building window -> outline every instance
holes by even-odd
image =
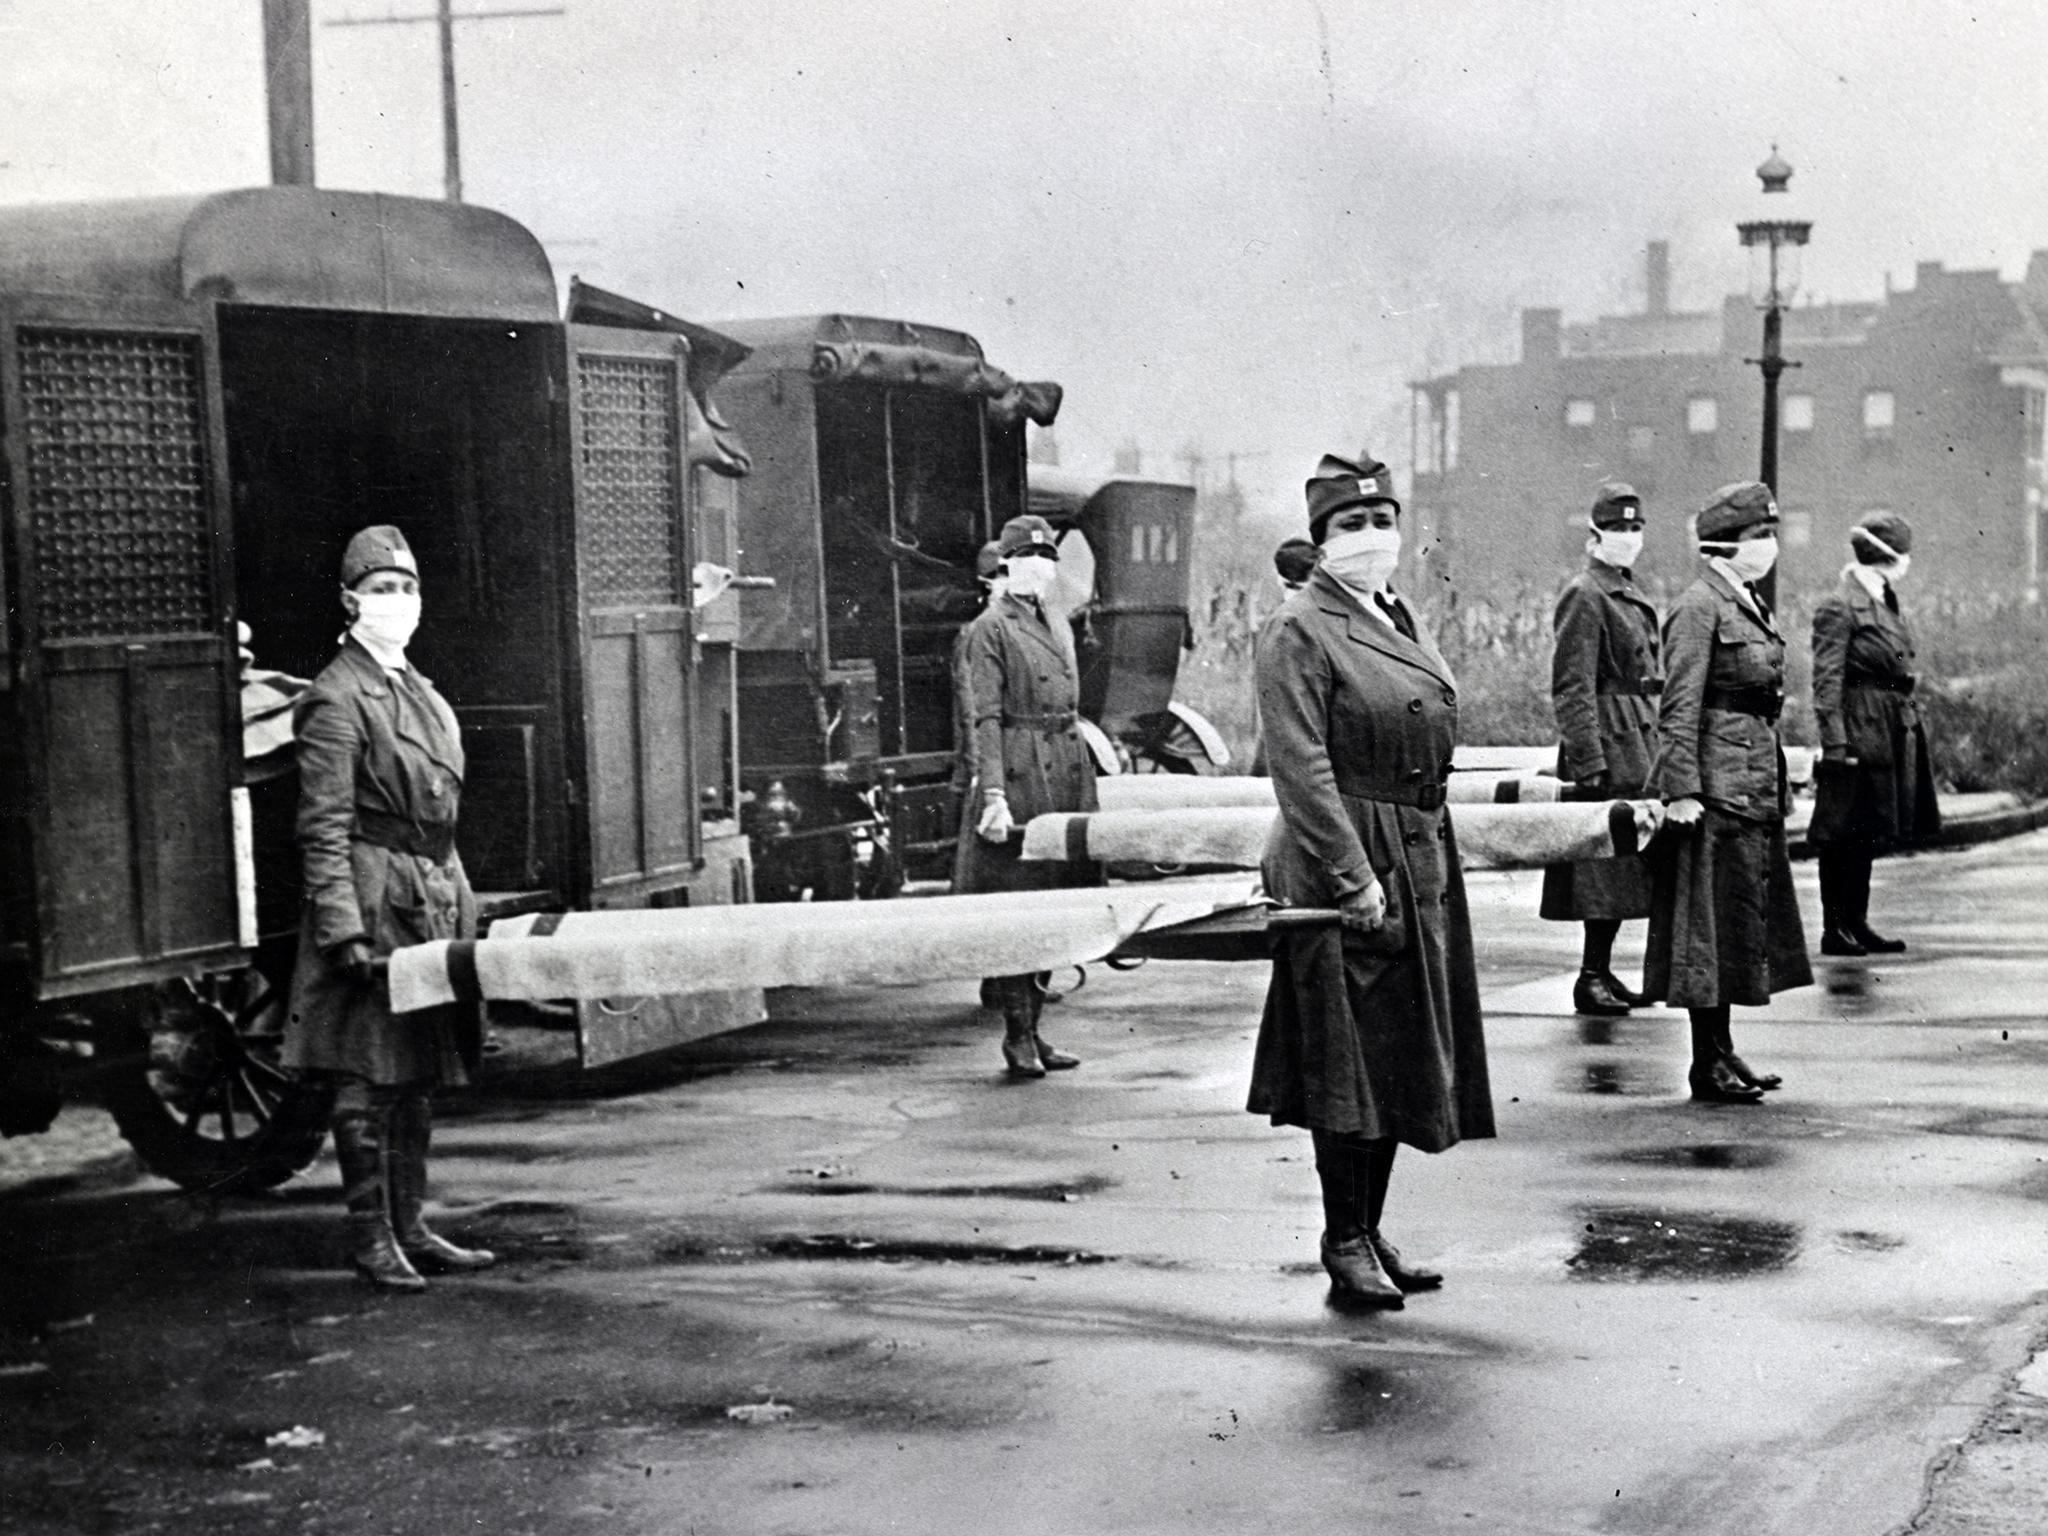
[[[1787,433],[1811,433],[1814,427],[1814,398],[1809,394],[1791,394],[1784,399],[1781,415],[1781,429]]]
[[[1866,452],[1889,451],[1893,444],[1896,408],[1893,391],[1873,389],[1864,392],[1862,413],[1863,439]]]
[[[1587,398],[1569,398],[1565,403],[1565,423],[1568,428],[1578,430],[1591,430],[1597,423],[1597,407],[1594,400]]]
[[[1688,433],[1694,436],[1711,435],[1718,431],[1718,401],[1712,396],[1696,396],[1688,399],[1686,411],[1686,424]]]
[[[1629,427],[1628,438],[1628,453],[1631,460],[1638,463],[1648,462],[1655,454],[1657,433],[1654,427],[1646,425],[1637,425]]]
[[[1786,549],[1802,549],[1811,546],[1813,527],[1813,514],[1811,509],[1803,507],[1781,507],[1780,540]]]

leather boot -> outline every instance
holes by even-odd
[[[1619,1001],[1631,1009],[1646,1005],[1649,1001],[1644,994],[1623,984],[1611,970],[1605,970],[1601,974],[1610,993]]]
[[[388,1203],[385,1134],[387,1111],[382,1108],[337,1112],[332,1121],[333,1138],[343,1182],[351,1244],[351,1262],[358,1273],[377,1288],[399,1292],[422,1292],[427,1285],[398,1245],[392,1227]]]
[[[1334,1242],[1326,1233],[1320,1245],[1321,1260],[1337,1291],[1349,1299],[1388,1310],[1399,1310],[1405,1306],[1403,1291],[1389,1276],[1383,1267],[1375,1245],[1366,1233],[1358,1232]]]
[[[1824,929],[1819,948],[1824,956],[1854,958],[1866,956],[1869,952],[1857,936],[1843,929],[1829,927]]]
[[[1690,1095],[1693,1101],[1705,1103],[1754,1105],[1763,1102],[1764,1091],[1743,1081],[1727,1062],[1716,1060],[1703,1066],[1696,1064],[1689,1072]]]
[[[1616,994],[1604,972],[1581,970],[1573,989],[1573,1003],[1576,1013],[1592,1016],[1618,1016],[1630,1013],[1630,1004]]]
[[[1042,1010],[1048,998],[1042,979],[1034,976],[1030,982],[1028,996],[1031,1018],[1034,1049],[1039,1063],[1049,1071],[1071,1070],[1082,1064],[1079,1057],[1061,1050],[1045,1041],[1038,1031]]]
[[[1032,976],[1000,978],[1005,1034],[1002,1049],[1008,1073],[1013,1079],[1041,1079],[1047,1075],[1047,1067],[1040,1059],[1033,1010],[1029,993],[1035,991],[1036,983]]]
[[[1765,1091],[1776,1090],[1782,1086],[1782,1078],[1776,1073],[1757,1073],[1736,1052],[1732,1042],[1732,1016],[1729,1010],[1722,1008],[1715,1032],[1720,1061],[1747,1087]]]
[[[1397,1248],[1383,1237],[1376,1229],[1366,1234],[1384,1272],[1401,1292],[1409,1294],[1436,1289],[1442,1285],[1444,1276],[1440,1273],[1417,1265],[1406,1264]]]
[[[422,1092],[403,1096],[391,1110],[391,1146],[388,1154],[390,1207],[396,1240],[404,1255],[418,1267],[433,1272],[475,1271],[495,1264],[495,1254],[487,1249],[465,1249],[428,1229],[422,1214],[426,1191],[426,1161],[431,1135],[431,1098]]]
[[[1851,931],[1855,940],[1870,954],[1895,954],[1904,952],[1907,947],[1904,941],[1881,936],[1870,929],[1867,923],[1859,920]]]

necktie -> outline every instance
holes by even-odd
[[[1772,620],[1772,609],[1765,599],[1759,587],[1754,583],[1745,582],[1745,586],[1755,605],[1757,611],[1767,624]]]
[[[1415,626],[1405,607],[1398,600],[1390,599],[1386,593],[1374,593],[1374,601],[1387,616],[1399,633],[1412,642],[1417,638]]]
[[[1900,613],[1899,605],[1895,590],[1887,580],[1884,584],[1884,602],[1887,608],[1895,614]]]

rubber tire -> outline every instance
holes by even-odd
[[[251,1193],[279,1186],[313,1163],[325,1138],[331,1105],[330,1090],[299,1081],[275,1065],[290,977],[289,945],[282,956],[272,950],[246,971],[213,974],[154,988],[134,1011],[102,1028],[96,1054],[109,1071],[102,1084],[103,1102],[132,1148],[152,1172],[191,1191],[215,1194]],[[196,1008],[216,1061],[237,1062],[244,1054],[268,1065],[254,1074],[268,1097],[266,1116],[249,1109],[251,1095],[226,1087],[225,1067],[210,1073],[200,1089],[213,1104],[225,1093],[234,1124],[253,1122],[252,1131],[231,1139],[190,1128],[161,1090],[166,1078],[152,1058],[153,1037],[172,1006],[193,1007],[193,998],[225,1001],[238,1016],[231,1044],[227,1012],[202,1000]],[[196,1124],[221,1124],[217,1111],[197,1115]]]

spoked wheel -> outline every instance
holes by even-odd
[[[121,1067],[108,1087],[108,1106],[126,1139],[152,1171],[187,1188],[219,1193],[246,1192],[278,1186],[311,1163],[325,1135],[327,1094],[300,1082],[280,1065],[289,968],[259,965],[160,983],[113,1048]]]

